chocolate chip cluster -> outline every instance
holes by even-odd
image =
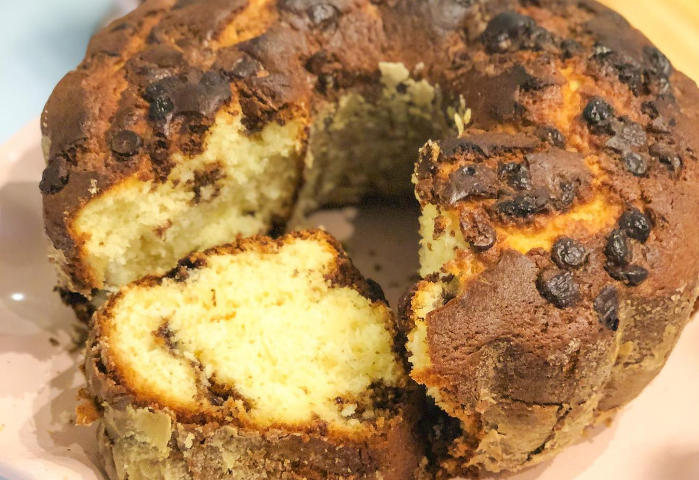
[[[580,242],[568,237],[562,237],[555,242],[552,248],[551,257],[557,267],[548,268],[541,272],[537,281],[537,287],[541,295],[552,304],[561,309],[571,307],[577,304],[581,298],[580,286],[575,279],[572,271],[582,268],[587,261],[588,251]]]
[[[64,157],[59,156],[50,159],[47,166],[42,175],[42,178],[39,185],[40,191],[45,194],[55,194],[62,190],[68,182],[70,175],[68,164]]]
[[[645,127],[632,121],[627,117],[617,117],[614,108],[604,99],[600,97],[593,97],[587,104],[583,111],[582,116],[589,126],[593,134],[610,136],[604,144],[606,148],[620,155],[624,166],[632,175],[639,177],[645,177],[649,169],[649,157],[655,159],[671,173],[677,175],[681,171],[683,164],[682,156],[671,147],[662,143],[655,143],[648,146],[649,141],[646,129],[653,131],[653,126]],[[648,112],[653,116],[652,101],[647,108]]]
[[[488,53],[502,53],[524,49],[533,50],[542,50],[552,43],[552,35],[544,29],[538,26],[534,20],[530,17],[522,15],[513,11],[508,11],[495,16],[488,24],[487,28],[482,35],[482,40]]]
[[[648,270],[639,264],[632,264],[633,259],[632,240],[644,243],[648,240],[652,227],[649,219],[646,215],[635,208],[631,208],[624,213],[619,221],[619,228],[613,230],[607,238],[605,249],[606,258],[605,269],[611,277],[629,286],[637,286],[643,283],[648,277]]]
[[[633,262],[632,241],[645,243],[651,234],[652,226],[649,217],[635,208],[630,208],[621,217],[616,228],[607,236],[604,252],[606,257],[605,270],[615,280],[623,282],[627,286],[635,287],[643,283],[648,278],[648,272],[646,268]],[[559,308],[567,308],[576,305],[580,299],[580,287],[576,281],[572,272],[583,267],[588,257],[588,250],[579,242],[571,238],[561,237],[552,246],[551,257],[556,267],[545,269],[540,273],[537,284],[540,293],[548,301]]]
[[[552,128],[545,128],[538,131],[544,142],[537,137],[523,134],[480,133],[438,142],[423,149],[417,168],[418,183],[417,188],[419,196],[424,200],[439,204],[451,209],[475,200],[492,200],[483,204],[490,219],[506,223],[517,223],[530,221],[537,214],[556,211],[563,212],[571,208],[575,200],[589,198],[592,174],[584,162],[584,155],[564,150],[550,144],[560,142],[562,137],[558,131]]]
[[[582,300],[581,288],[574,275],[574,270],[580,269],[586,264],[589,253],[583,244],[571,238],[563,237],[557,240],[552,247],[551,256],[556,267],[547,268],[540,272],[537,281],[537,288],[542,297],[557,308],[562,309],[573,307]],[[596,313],[601,324],[613,331],[617,331],[619,324],[619,307],[618,292],[615,286],[607,284],[598,294],[593,302],[593,308]],[[614,245],[615,253],[624,256],[628,255],[625,250],[616,251],[618,245]],[[641,234],[639,230],[634,227],[634,234]]]

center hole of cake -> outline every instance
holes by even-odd
[[[389,199],[375,197],[366,199],[356,206],[318,210],[307,219],[310,226],[324,228],[344,245],[356,267],[368,277],[380,284],[390,305],[395,308],[400,298],[410,286],[417,281],[419,266],[419,207],[416,201],[408,198],[400,199]]]

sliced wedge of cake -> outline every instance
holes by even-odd
[[[113,480],[160,479],[412,479],[423,453],[415,431],[417,412],[404,367],[396,351],[394,318],[375,282],[363,279],[333,238],[318,230],[287,235],[278,240],[260,236],[186,257],[164,277],[148,277],[120,289],[94,317],[85,366],[89,396],[99,410],[99,439],[107,474]]]

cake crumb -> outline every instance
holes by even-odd
[[[60,413],[58,417],[61,424],[67,425],[72,423],[73,419],[72,420],[72,415],[70,411],[64,411]]]
[[[354,404],[351,404],[345,405],[340,414],[344,417],[349,417],[355,414],[357,408],[357,404],[352,403]]]
[[[91,179],[90,184],[90,186],[88,190],[91,195],[95,195],[98,193],[99,189],[97,186],[97,180],[95,179]]]

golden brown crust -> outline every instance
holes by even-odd
[[[150,478],[195,479],[222,479],[237,478],[254,479],[273,478],[293,480],[352,480],[367,479],[410,480],[415,478],[422,452],[415,447],[419,443],[413,426],[418,414],[409,404],[384,427],[384,433],[368,442],[342,441],[314,436],[303,436],[280,431],[254,432],[237,429],[228,425],[212,424],[203,425],[162,422],[168,424],[166,432],[169,441],[158,450],[153,445],[158,443],[148,438],[159,438],[146,428],[157,421],[157,414],[142,410],[110,411],[100,423],[98,431],[98,442],[100,453],[110,480],[122,480],[127,470],[150,471]]]

